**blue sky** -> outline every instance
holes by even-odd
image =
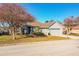
[[[27,11],[34,16],[37,20],[41,22],[45,22],[47,20],[53,20],[62,22],[65,18],[72,16],[76,16],[75,17],[79,16],[79,4],[77,3],[21,3],[20,5],[26,9],[26,11]]]

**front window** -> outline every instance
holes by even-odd
[[[48,30],[60,30],[60,28],[51,28]]]

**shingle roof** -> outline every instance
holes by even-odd
[[[56,22],[51,22],[43,23],[36,21],[30,23],[32,27],[33,26],[39,26],[41,28],[47,28]]]
[[[56,22],[49,22],[41,24],[41,26],[39,27],[43,28],[47,28],[55,23]]]
[[[40,22],[35,20],[35,21],[30,23],[32,27],[33,26],[39,26],[41,28],[47,28],[52,25],[56,23],[57,22],[52,21],[54,22],[50,22],[42,23]],[[59,23],[62,25],[64,24]]]
[[[42,23],[38,21],[34,20],[36,21],[30,22],[31,27],[32,26],[41,26]]]

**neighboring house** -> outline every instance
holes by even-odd
[[[63,31],[64,27],[61,23],[55,22],[48,22],[41,25],[41,32],[45,34],[46,35],[56,36],[60,36],[63,35]]]
[[[78,33],[79,35],[79,25],[72,27],[71,33]]]
[[[6,28],[0,27],[0,35],[8,35],[9,33],[9,32],[8,28]]]

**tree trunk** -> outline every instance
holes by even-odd
[[[15,33],[16,32],[12,31],[12,39],[15,40],[16,38],[15,37]]]
[[[15,28],[13,28],[12,31],[12,39],[15,40],[16,38],[15,32]]]

